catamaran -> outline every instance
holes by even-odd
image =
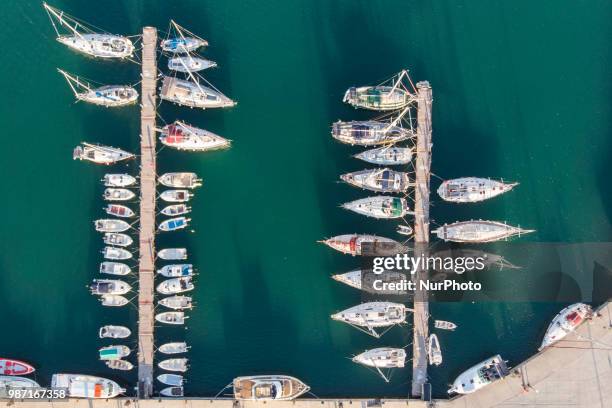
[[[100,360],[117,360],[130,355],[131,351],[129,347],[124,345],[113,345],[109,346],[106,346],[99,349],[99,356]]]
[[[127,275],[131,272],[131,268],[127,265],[123,263],[106,261],[101,263],[99,271],[101,272],[99,273],[121,276]]]
[[[50,19],[57,36],[57,41],[76,51],[95,57],[104,58],[126,58],[131,57],[134,51],[134,46],[131,40],[124,36],[115,35],[107,33],[97,33],[85,23],[75,18],[56,8],[50,6],[44,2],[43,5]],[[60,33],[59,27],[66,29],[70,34],[64,34]]]
[[[383,166],[392,165],[404,165],[411,162],[413,154],[413,149],[407,147],[383,146],[383,147],[367,150],[353,156],[358,159],[374,164]]]
[[[410,185],[408,174],[404,172],[400,172],[385,168],[375,168],[352,172],[341,175],[340,179],[351,185],[376,192],[391,193],[399,193],[406,192]]]
[[[169,248],[160,250],[157,254],[158,257],[165,260],[182,260],[187,259],[187,252],[186,248]]]
[[[109,368],[117,370],[125,371],[129,371],[133,369],[134,365],[133,364],[129,362],[124,360],[119,359],[117,360],[111,360],[105,361],[105,363]]]
[[[158,301],[159,304],[166,307],[171,309],[178,310],[190,309],[193,307],[192,302],[192,298],[188,296],[182,296],[176,295],[174,296],[167,297]]]
[[[388,145],[409,139],[415,136],[411,130],[399,126],[404,116],[410,109],[406,107],[394,120],[387,122],[374,120],[360,121],[352,121],[348,122],[340,121],[333,123],[332,128],[332,137],[340,142],[352,145],[369,146],[384,144]]]
[[[20,360],[11,359],[7,358],[0,358],[0,375],[11,376],[21,376],[30,374],[34,372],[35,368],[31,365],[27,363]]]
[[[375,368],[381,377],[387,382],[389,382],[389,376],[385,374],[382,370],[396,368],[403,368],[405,364],[406,354],[405,350],[401,348],[382,347],[364,351],[364,352],[353,357],[352,361],[356,363]]]
[[[113,398],[121,394],[125,393],[126,390],[122,388],[114,381],[100,377],[76,374],[53,374],[51,382],[51,388],[66,389],[69,397],[78,398],[98,399],[105,398],[103,399]]]
[[[460,203],[470,203],[483,201],[505,193],[513,189],[519,183],[505,183],[502,181],[493,180],[485,178],[467,177],[444,181],[439,187],[437,191],[439,196],[446,201]]]
[[[187,190],[168,190],[161,193],[160,197],[163,201],[172,202],[188,202],[193,195]]]
[[[105,233],[103,238],[103,242],[108,245],[111,245],[123,247],[127,247],[133,243],[133,239],[129,235],[121,233]]]
[[[438,329],[454,331],[457,327],[458,326],[454,323],[449,321],[439,320],[435,320],[434,323],[434,327]]]
[[[458,376],[451,387],[448,391],[449,394],[455,393],[462,394],[467,394],[472,393],[508,375],[509,371],[504,360],[499,355],[495,355],[468,369]]]
[[[177,216],[186,214],[190,212],[192,208],[184,204],[173,204],[175,205],[170,205],[164,208],[160,211],[162,215],[171,216]]]
[[[132,199],[136,196],[134,192],[130,190],[123,188],[105,188],[103,196],[105,200],[110,201],[127,201]]]
[[[159,224],[158,229],[161,231],[174,231],[186,228],[191,220],[190,218],[182,217],[178,217],[176,218],[172,218],[164,221]]]
[[[165,126],[160,130],[161,134],[160,139],[161,143],[165,145],[179,150],[196,151],[208,151],[221,149],[230,147],[230,141],[209,131],[186,124],[180,121],[176,121],[173,123]]]
[[[403,289],[390,289],[386,286],[376,285],[375,282],[378,281],[385,284],[394,283],[394,288],[398,287],[401,282],[407,279],[406,275],[400,272],[394,271],[386,271],[381,274],[376,274],[371,271],[373,270],[364,270],[359,269],[341,274],[332,275],[332,279],[345,284],[356,289],[379,295],[404,295],[408,293],[408,291]]]
[[[126,222],[122,220],[114,219],[100,219],[95,221],[94,220],[95,229],[100,232],[121,232],[125,231],[130,228],[130,225]]]
[[[188,358],[174,358],[170,359],[163,360],[158,363],[159,368],[167,371],[180,372],[186,372],[188,368]]]
[[[95,295],[124,295],[131,291],[131,286],[127,283],[120,280],[101,279],[99,280],[94,280],[90,287],[91,293]]]
[[[446,224],[432,231],[441,239],[445,241],[469,243],[477,243],[492,242],[506,239],[528,233],[534,232],[536,230],[525,230],[518,227],[511,226],[504,223],[493,221],[473,220],[471,221],[456,222],[451,224]]]
[[[183,325],[188,317],[189,316],[185,316],[184,312],[180,311],[172,311],[166,312],[159,313],[155,315],[155,320],[161,323],[176,325]]]
[[[233,386],[234,398],[238,400],[263,401],[285,401],[292,400],[304,394],[310,390],[310,387],[301,381],[294,377],[283,375],[262,375],[258,376],[254,376],[238,377],[233,380]]]
[[[171,265],[166,265],[161,268],[157,270],[157,273],[165,277],[169,278],[189,276],[193,275],[193,264],[173,264]]]
[[[101,251],[105,259],[116,260],[126,260],[132,258],[132,253],[122,248],[115,247],[111,246],[107,246]]]
[[[404,305],[399,303],[385,302],[368,302],[350,308],[338,313],[330,315],[333,320],[344,322],[376,338],[380,338],[384,332],[380,334],[374,328],[388,327],[404,323],[406,319],[406,313],[409,309]]]
[[[185,277],[175,278],[169,279],[162,282],[157,286],[157,290],[160,294],[169,295],[182,293],[190,291],[194,289],[194,285],[192,282],[192,278],[188,276],[189,277]]]
[[[197,174],[192,172],[172,172],[170,173],[165,173],[159,177],[158,181],[163,185],[167,187],[174,188],[189,188],[191,189],[202,186],[202,179],[198,178]]]
[[[406,199],[402,198],[387,196],[373,196],[342,204],[341,207],[348,210],[353,211],[359,214],[379,219],[387,219],[400,218],[410,213]]]
[[[168,68],[172,70],[185,73],[190,72],[196,72],[210,68],[216,67],[217,63],[213,61],[189,55],[185,56],[175,57],[168,60]]]
[[[119,295],[101,295],[100,299],[102,306],[113,307],[121,307],[126,305],[129,303],[128,299],[123,296]]]
[[[125,85],[106,85],[93,88],[91,84],[79,78],[60,69],[57,70],[63,75],[78,101],[83,101],[97,105],[108,107],[119,107],[135,103],[139,95],[135,88]]]
[[[190,81],[167,76],[163,79],[160,95],[161,99],[181,105],[205,109],[208,108],[222,108],[235,106],[236,102],[227,97],[219,91],[209,87],[205,86],[194,80]]]
[[[99,338],[115,338],[113,339],[122,338],[126,338],[131,335],[131,331],[126,327],[122,326],[111,325],[107,325],[99,328]]]
[[[359,255],[393,255],[406,252],[407,248],[398,242],[391,239],[374,235],[364,234],[346,234],[333,237],[319,242],[323,243],[333,249],[345,254],[349,254],[354,256]]]
[[[106,187],[126,187],[134,185],[137,181],[136,178],[128,174],[106,174],[102,180]]]
[[[186,342],[172,342],[170,343],[166,343],[161,345],[158,349],[158,351],[164,354],[179,354],[184,353],[188,351],[189,347]],[[171,385],[173,384],[169,384],[167,385]]]
[[[431,334],[428,339],[427,352],[429,364],[437,366],[441,364],[443,360],[442,355],[440,344],[438,339],[435,334]]]
[[[415,101],[415,96],[411,93],[403,82],[404,78],[409,79],[407,70],[402,70],[400,73],[378,85],[374,86],[351,87],[346,92],[343,99],[344,102],[349,104],[356,108],[361,108],[379,111],[385,111],[401,109]]]
[[[565,308],[557,314],[548,327],[543,339],[542,343],[538,350],[548,347],[559,341],[572,332],[587,319],[592,316],[592,309],[589,305],[582,303],[575,303]]]
[[[99,164],[110,165],[125,160],[135,158],[134,154],[125,151],[117,148],[83,142],[82,144],[76,147],[73,151],[73,160],[85,160]]]
[[[184,379],[182,375],[174,374],[169,374],[165,373],[167,374],[162,374],[158,376],[157,375],[157,380],[163,384],[173,386],[182,386],[184,381]]]
[[[133,210],[126,206],[117,204],[108,204],[106,208],[105,207],[105,212],[110,215],[113,215],[118,217],[127,218],[133,217],[135,214]]]

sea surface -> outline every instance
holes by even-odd
[[[519,181],[517,189],[496,200],[472,206],[452,206],[432,197],[432,225],[473,218],[494,219],[538,230],[523,242],[608,242],[612,237],[612,187],[610,183],[612,95],[611,69],[612,3],[605,1],[453,1],[303,0],[110,1],[54,0],[53,5],[111,32],[138,35],[143,25],[156,25],[164,37],[170,17],[211,42],[204,55],[220,64],[204,76],[239,104],[234,109],[201,111],[161,104],[160,123],[181,119],[233,139],[233,149],[204,155],[160,149],[158,171],[195,171],[205,180],[192,202],[192,231],[159,235],[159,247],[186,246],[199,273],[194,298],[198,301],[185,328],[158,327],[158,342],[186,340],[192,346],[186,393],[193,396],[215,396],[237,375],[285,372],[307,382],[316,396],[403,397],[409,395],[411,369],[396,370],[388,385],[373,372],[350,361],[351,356],[368,348],[387,345],[411,347],[411,325],[392,329],[379,341],[329,318],[330,314],[361,302],[361,294],[330,279],[330,275],[359,267],[359,260],[337,254],[315,241],[341,233],[368,232],[395,237],[395,222],[372,221],[340,209],[338,205],[366,194],[337,182],[340,173],[367,167],[349,156],[359,151],[331,140],[330,123],[373,116],[342,104],[343,90],[352,85],[377,83],[406,67],[414,80],[429,80],[434,90],[432,188],[437,188],[440,177],[487,176]],[[56,67],[102,83],[139,83],[138,64],[98,61],[76,54],[54,41],[54,32],[38,0],[4,0],[0,35],[4,62],[0,68],[0,116],[2,123],[0,262],[0,355],[31,361],[37,368],[36,379],[44,386],[57,371],[110,376],[129,388],[135,384],[136,370],[127,374],[110,371],[98,360],[97,349],[110,343],[97,338],[97,330],[103,324],[124,324],[136,330],[137,313],[134,305],[118,310],[101,307],[85,286],[99,276],[102,242],[91,221],[104,216],[101,179],[106,171],[138,173],[137,161],[107,169],[71,159],[72,148],[82,141],[98,142],[138,151],[139,106],[111,110],[76,102]],[[463,370],[497,352],[514,365],[535,352],[549,320],[568,303],[472,301],[431,304],[432,317],[454,321],[461,327],[454,333],[439,333],[444,353],[444,365],[428,370],[436,396],[444,396],[447,385]],[[495,274],[495,285],[517,292],[539,290],[524,267],[518,280],[511,272]]]

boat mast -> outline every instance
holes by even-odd
[[[401,81],[404,76],[408,76],[408,73],[405,69],[401,71],[397,79],[389,93],[392,94],[397,88],[401,82]]]
[[[388,377],[383,374],[382,370],[380,370],[380,369],[374,360],[370,358],[370,360],[372,363],[374,367],[382,378],[383,378],[385,382],[389,383],[389,381]]]
[[[185,63],[182,58],[179,57],[179,60],[185,69],[186,72],[190,78],[196,85],[200,91],[201,93],[206,94],[206,93],[202,88],[197,80]],[[180,26],[173,20],[171,20],[171,23],[175,28],[177,32],[183,41],[186,41],[185,36],[184,36]],[[190,55],[188,51],[187,53],[189,55]]]
[[[390,122],[388,126],[383,129],[383,133],[386,133],[391,127],[396,126],[403,117],[410,109],[410,107],[406,107],[392,122]]]
[[[64,76],[72,90],[75,96],[78,98],[80,94],[77,90],[75,86],[72,84],[76,83],[79,87],[80,86],[84,88],[88,91],[92,91],[88,84],[85,84],[80,81],[79,81],[78,77],[75,77],[62,70],[58,68],[58,72],[59,72]]]
[[[45,2],[43,2],[43,6],[47,11],[49,15],[50,19],[58,37],[62,37],[54,22],[51,14],[57,18],[59,24],[69,29],[72,33],[81,38],[83,38],[82,34],[77,30],[77,27],[82,26],[75,20],[69,17],[68,19],[72,20],[75,25],[75,28],[64,19],[64,12],[58,9],[56,9],[50,6]]]

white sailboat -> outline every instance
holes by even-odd
[[[389,375],[382,371],[394,368],[403,368],[405,364],[406,354],[405,350],[401,348],[381,347],[364,351],[364,352],[353,357],[352,361],[356,363],[375,368],[381,377],[387,382],[389,382]]]
[[[386,271],[381,274],[375,274],[370,270],[364,270],[358,269],[341,274],[332,275],[332,279],[356,289],[379,295],[403,295],[408,293],[408,291],[403,289],[388,289],[381,285],[383,283],[394,283],[396,288],[398,284],[407,279],[406,275],[397,271]],[[375,284],[378,280],[381,284]]]
[[[392,120],[388,121],[366,120],[368,121],[352,121],[348,122],[340,121],[335,122],[332,126],[332,137],[340,142],[352,145],[367,146],[372,146],[384,144],[388,145],[409,139],[414,137],[413,131],[402,127],[402,120],[405,114],[408,113],[410,108],[405,108],[399,115]]]
[[[525,230],[518,227],[511,226],[504,223],[493,221],[473,220],[471,221],[456,222],[451,224],[446,224],[432,231],[440,239],[445,241],[469,243],[476,243],[493,242],[510,238],[515,236],[519,236],[536,231],[534,230]]]
[[[413,149],[407,147],[385,146],[383,147],[367,150],[353,156],[358,159],[374,164],[383,166],[392,165],[404,165],[411,162],[413,155]]]
[[[411,92],[403,81],[409,78],[407,70],[402,70],[400,73],[376,86],[372,86],[352,87],[347,90],[342,101],[358,108],[380,111],[385,111],[401,109],[407,106],[416,100],[415,95]]]
[[[562,311],[557,314],[548,327],[541,344],[538,350],[548,347],[563,339],[566,336],[576,330],[576,328],[586,320],[592,316],[592,309],[589,305],[582,303],[576,303],[566,307]]]
[[[135,88],[125,85],[106,85],[94,88],[91,84],[82,80],[77,76],[72,75],[60,69],[57,70],[63,75],[74,94],[77,100],[83,101],[97,105],[108,107],[117,107],[132,104],[136,102],[139,95]]]
[[[210,68],[216,67],[217,63],[213,61],[198,57],[195,57],[191,55],[181,56],[172,58],[168,60],[168,69],[177,71],[185,73],[190,72],[196,72]]]
[[[231,144],[229,140],[217,135],[212,132],[192,126],[178,120],[173,123],[165,126],[159,130],[161,134],[160,139],[161,143],[167,146],[180,150],[193,151],[197,151],[201,152],[229,148]]]
[[[405,322],[408,309],[405,305],[399,303],[385,302],[368,302],[350,308],[338,313],[330,315],[333,320],[345,322],[374,337],[379,338],[384,332],[380,334],[375,330],[376,328],[389,327],[400,324]]]
[[[134,185],[137,181],[136,178],[128,174],[106,174],[102,180],[104,184],[104,186],[109,187],[126,187]]]
[[[210,108],[223,108],[236,106],[236,102],[232,100],[217,90],[207,86],[205,86],[194,80],[190,81],[167,76],[165,76],[162,82],[162,87],[160,93],[161,99],[188,107],[205,109]]]
[[[342,204],[341,207],[359,214],[379,219],[389,219],[400,218],[410,213],[406,199],[397,197],[387,196],[373,196]]]
[[[165,173],[160,176],[158,180],[161,184],[167,187],[174,188],[189,188],[191,189],[202,186],[202,179],[198,178],[197,174],[192,172],[171,172],[169,173]]]
[[[463,394],[467,394],[472,393],[508,375],[509,371],[504,360],[498,354],[479,363],[465,371],[456,378],[448,392],[450,394],[454,393]]]
[[[161,47],[163,51],[174,53],[189,53],[198,49],[198,48],[207,46],[208,42],[185,28],[179,25],[174,20],[170,20],[170,32],[169,37],[171,37],[161,41]]]
[[[117,148],[83,142],[82,144],[76,147],[73,151],[73,160],[84,160],[99,164],[109,165],[125,160],[135,158],[134,154],[125,151]]]
[[[400,172],[385,168],[376,168],[374,169],[368,169],[347,173],[340,176],[341,180],[353,186],[377,192],[390,193],[402,193],[407,191],[410,185],[408,174],[404,172]]]
[[[366,234],[344,234],[320,241],[318,241],[342,253],[357,256],[365,255],[365,256],[388,255],[393,255],[404,252],[408,249],[405,246],[398,242],[389,238]]]
[[[121,394],[125,393],[126,390],[122,388],[114,381],[100,377],[76,374],[53,374],[51,382],[51,388],[66,389],[69,397],[75,398],[104,399],[113,398]]]
[[[469,177],[461,178],[443,181],[436,192],[443,200],[458,203],[469,203],[478,202],[493,198],[511,190],[519,183],[506,183],[499,181],[486,178]]]

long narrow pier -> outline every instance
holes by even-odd
[[[431,124],[432,90],[429,82],[424,81],[416,83],[417,93],[417,132],[415,178],[415,212],[414,231],[415,235],[414,256],[427,256],[429,243],[430,171],[431,164],[432,128]],[[422,397],[423,385],[427,383],[427,368],[428,362],[426,348],[428,336],[428,317],[429,313],[428,296],[427,291],[420,291],[418,285],[414,298],[413,328],[413,371],[411,396],[416,397]],[[418,270],[413,277],[414,281],[427,280],[428,270]]]
[[[141,166],[140,179],[141,195],[140,199],[139,274],[139,288],[138,303],[139,307],[138,332],[138,387],[137,394],[139,398],[151,398],[153,391],[154,322],[154,317],[155,233],[156,193],[156,137],[155,133],[156,111],[156,86],[157,70],[156,55],[157,33],[156,28],[146,26],[143,30],[142,49],[141,115]]]

